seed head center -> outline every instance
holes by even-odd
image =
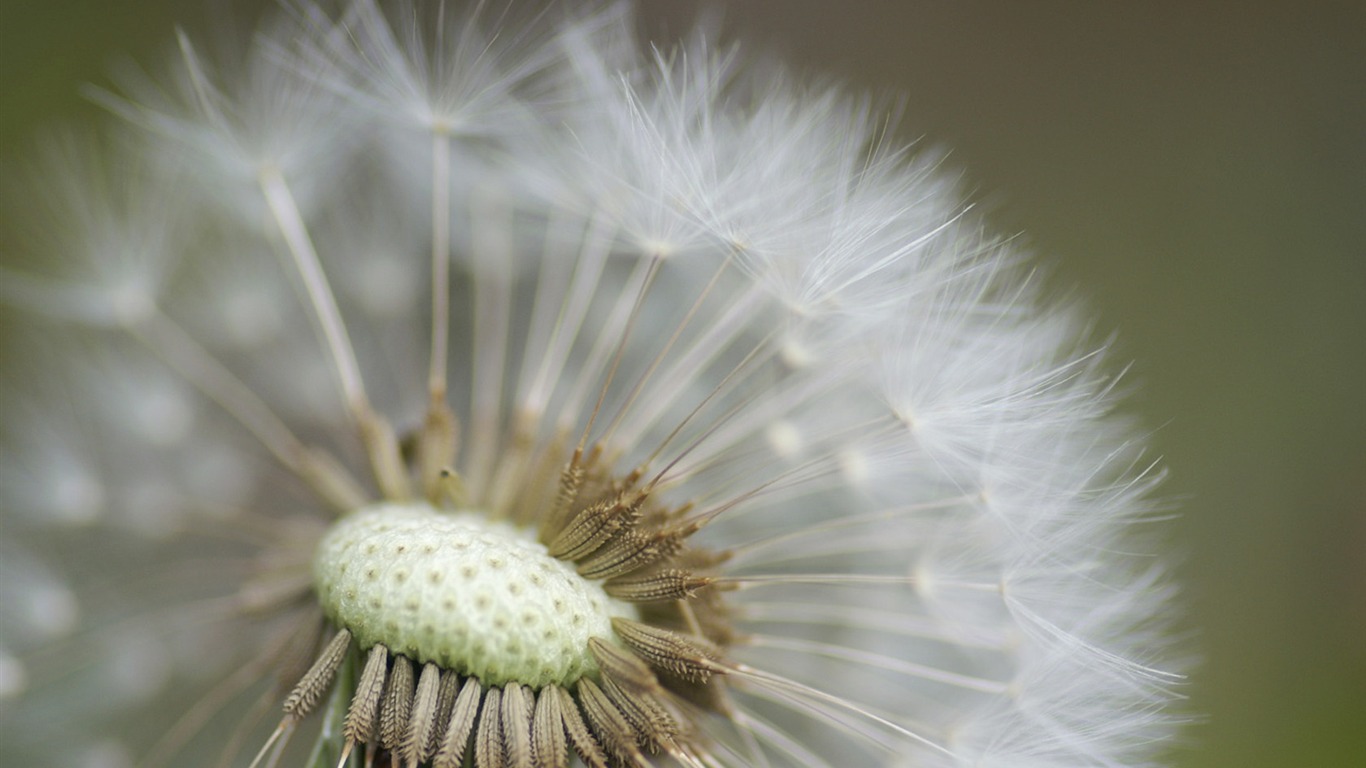
[[[591,637],[612,638],[612,617],[638,618],[633,606],[609,597],[598,582],[581,577],[570,564],[550,556],[533,533],[471,511],[445,512],[423,503],[373,505],[342,518],[324,535],[313,557],[313,581],[326,616],[338,626],[348,629],[363,649],[381,643],[392,652],[479,678],[486,686],[516,682],[536,688],[549,684],[567,685],[597,670],[587,644]]]

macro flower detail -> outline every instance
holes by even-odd
[[[27,765],[472,766],[1154,766],[1176,724],[1168,575],[1145,541],[1160,516],[1151,491],[1160,478],[1128,423],[1112,414],[1115,380],[1074,309],[1051,304],[1010,241],[989,235],[933,158],[893,146],[877,108],[835,86],[809,84],[700,32],[683,45],[642,47],[628,6],[561,9],[522,19],[519,8],[432,11],[350,0],[337,9],[296,3],[236,54],[216,58],[182,34],[168,79],[126,72],[117,89],[92,94],[119,118],[110,138],[55,137],[18,203],[29,246],[0,265],[0,307],[7,327],[0,566],[0,700],[6,756]]]

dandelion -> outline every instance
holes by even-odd
[[[834,86],[805,84],[702,33],[681,45],[641,49],[622,5],[520,18],[517,9],[381,9],[371,0],[352,0],[336,13],[299,3],[235,57],[216,58],[182,35],[169,80],[128,72],[116,91],[93,94],[120,118],[109,139],[55,138],[23,195],[32,248],[4,258],[0,299],[13,333],[6,349],[0,626],[0,690],[6,760],[25,765],[494,766],[1151,766],[1176,724],[1164,564],[1144,553],[1158,476],[1129,425],[1111,414],[1115,385],[1102,351],[1084,340],[1076,309],[1048,303],[1011,242],[988,235],[936,160],[893,145],[877,107]]]

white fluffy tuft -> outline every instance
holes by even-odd
[[[421,426],[430,387],[447,395],[463,432],[457,464],[473,506],[496,509],[534,446],[598,442],[616,467],[646,466],[659,497],[707,520],[697,539],[732,556],[721,569],[737,628],[734,718],[706,720],[715,765],[1136,766],[1155,765],[1176,725],[1169,578],[1147,543],[1160,473],[1116,407],[1115,367],[1087,337],[1076,307],[1050,304],[1014,243],[990,236],[940,161],[892,144],[882,109],[835,86],[806,84],[701,32],[680,46],[640,46],[626,5],[556,10],[525,20],[491,2],[468,13],[350,0],[335,15],[300,3],[235,57],[215,58],[181,35],[169,78],[127,75],[118,94],[100,95],[133,138],[87,151],[62,139],[41,166],[31,251],[0,263],[0,301],[21,331],[4,375],[0,677],[5,757],[29,765],[118,765],[148,748],[142,728],[124,732],[120,709],[147,704],[150,720],[185,702],[183,690],[267,655],[269,627],[233,612],[276,586],[248,581],[273,544],[316,537],[328,504],[369,487],[316,495],[299,468],[305,445],[366,476],[357,424],[373,409],[404,434]],[[217,744],[197,744],[171,763],[215,762]],[[295,576],[306,563],[268,563]]]

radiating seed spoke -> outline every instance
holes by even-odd
[[[480,708],[483,695],[482,687],[476,678],[471,677],[466,679],[455,701],[448,725],[434,763],[434,768],[459,768],[463,763]]]
[[[379,737],[379,745],[394,752],[399,750],[407,734],[413,701],[414,687],[414,674],[411,662],[405,656],[395,655],[381,706]]]
[[[536,768],[568,768],[568,745],[566,739],[561,700],[554,685],[542,689],[537,697],[532,723],[532,738],[533,758]]]
[[[532,759],[532,707],[534,702],[528,689],[515,682],[511,682],[503,689],[501,714],[503,739],[506,748],[507,768],[533,768]]]
[[[332,683],[341,664],[350,646],[351,636],[349,630],[341,629],[334,637],[286,699],[283,708],[286,715],[300,720],[311,712]]]
[[[347,741],[356,744],[366,744],[374,739],[382,693],[385,685],[388,662],[387,648],[382,645],[375,645],[370,651],[350,705],[343,729],[343,733]]]
[[[686,600],[695,597],[698,591],[713,583],[711,578],[693,575],[689,570],[675,569],[664,569],[650,576],[641,578],[614,578],[603,585],[606,592],[613,597],[631,602],[653,602],[673,600]]]
[[[408,731],[403,743],[401,751],[405,764],[413,768],[419,763],[427,761],[430,755],[427,750],[437,723],[441,673],[439,668],[434,663],[426,663],[421,671],[414,696]]]
[[[646,660],[651,666],[691,682],[706,682],[716,669],[713,660],[719,657],[719,650],[708,642],[699,638],[690,637],[639,622],[618,618],[612,620],[612,624],[619,637],[637,654]]]
[[[603,745],[607,747],[618,760],[638,765],[646,765],[637,745],[641,736],[628,720],[617,708],[604,691],[588,678],[582,678],[578,683],[579,700],[584,718]]]
[[[591,768],[608,768],[608,759],[604,751],[586,723],[578,704],[566,690],[557,686],[553,686],[546,690],[552,690],[560,701],[560,708],[568,740],[581,759]]]
[[[475,768],[505,768],[506,764],[502,722],[502,691],[497,688],[489,688],[486,693],[483,704],[480,710],[475,738]]]

